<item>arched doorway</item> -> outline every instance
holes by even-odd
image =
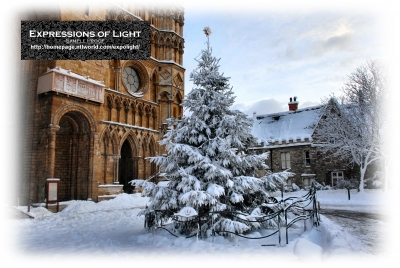
[[[119,163],[119,167],[118,168],[119,172],[118,176],[119,184],[124,185],[123,189],[125,193],[133,193],[134,188],[135,187],[128,183],[133,179],[137,179],[138,168],[137,167],[137,157],[133,156],[133,150],[127,138],[123,144],[121,148]]]
[[[55,159],[54,174],[55,178],[60,178],[60,201],[73,200],[87,200],[89,196],[89,177],[90,129],[88,121],[84,115],[79,112],[74,111],[68,112],[62,116],[59,122],[60,129],[58,131],[56,135]]]

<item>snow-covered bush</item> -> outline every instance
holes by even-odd
[[[382,188],[383,186],[383,180],[384,176],[383,176],[382,172],[378,171],[376,171],[372,177],[365,179],[365,188],[374,189],[378,188]]]
[[[198,67],[189,75],[195,86],[184,101],[185,115],[180,121],[173,118],[168,119],[168,130],[160,144],[166,148],[166,155],[151,158],[152,162],[157,164],[169,182],[167,187],[160,187],[148,181],[134,180],[133,184],[144,189],[141,195],[150,197],[149,207],[142,213],[150,213],[155,210],[168,210],[164,217],[170,217],[184,207],[192,207],[197,211],[198,215],[209,220],[202,222],[200,228],[203,236],[209,234],[212,226],[221,231],[240,233],[260,227],[258,223],[244,221],[245,215],[249,216],[259,208],[269,196],[268,192],[280,188],[285,180],[293,174],[289,172],[270,174],[260,178],[256,177],[256,170],[264,170],[268,168],[265,163],[268,153],[257,155],[250,152],[248,148],[256,143],[256,139],[251,135],[252,122],[246,115],[239,111],[230,109],[234,102],[233,92],[229,84],[229,78],[225,77],[219,73],[218,59],[212,56],[212,50],[207,41],[207,47],[197,59]],[[232,214],[211,213],[211,212],[240,212],[244,219],[228,216]],[[197,224],[193,224],[193,230],[197,229]],[[188,231],[187,224],[184,232]]]
[[[358,188],[358,179],[356,178],[349,178],[351,179],[346,179],[338,181],[334,188],[337,189],[345,189],[349,188],[351,189]]]
[[[324,185],[322,188],[322,190],[330,190],[333,188],[329,185]]]
[[[292,190],[293,192],[301,190],[299,189],[301,188],[294,183],[292,183]]]
[[[315,186],[316,190],[321,190],[323,187],[324,186],[316,181],[312,182],[314,183],[314,188]]]

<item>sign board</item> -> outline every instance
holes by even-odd
[[[57,190],[58,192],[58,182],[49,182],[48,187],[49,185],[48,196],[48,201],[50,202],[54,201],[58,201]]]
[[[54,178],[48,178],[46,181],[46,208],[48,208],[48,204],[52,203],[56,203],[57,205],[57,213],[59,210],[59,187],[60,179]]]

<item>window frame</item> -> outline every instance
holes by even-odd
[[[310,151],[306,150],[304,152],[304,162],[306,167],[311,167],[311,162]],[[308,158],[307,156],[308,154]]]
[[[291,168],[290,153],[291,152],[281,152],[281,169],[284,170],[289,169]]]
[[[331,183],[332,187],[336,186],[340,181],[344,180],[344,171],[342,170],[334,170],[332,171],[331,172]]]

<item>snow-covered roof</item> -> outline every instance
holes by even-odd
[[[257,138],[259,143],[264,142],[265,146],[271,145],[275,143],[282,144],[282,142],[288,143],[293,141],[295,142],[299,139],[301,142],[312,141],[312,136],[321,116],[324,105],[319,105],[305,108],[295,111],[291,111],[261,115],[253,114],[253,121],[252,134]]]

